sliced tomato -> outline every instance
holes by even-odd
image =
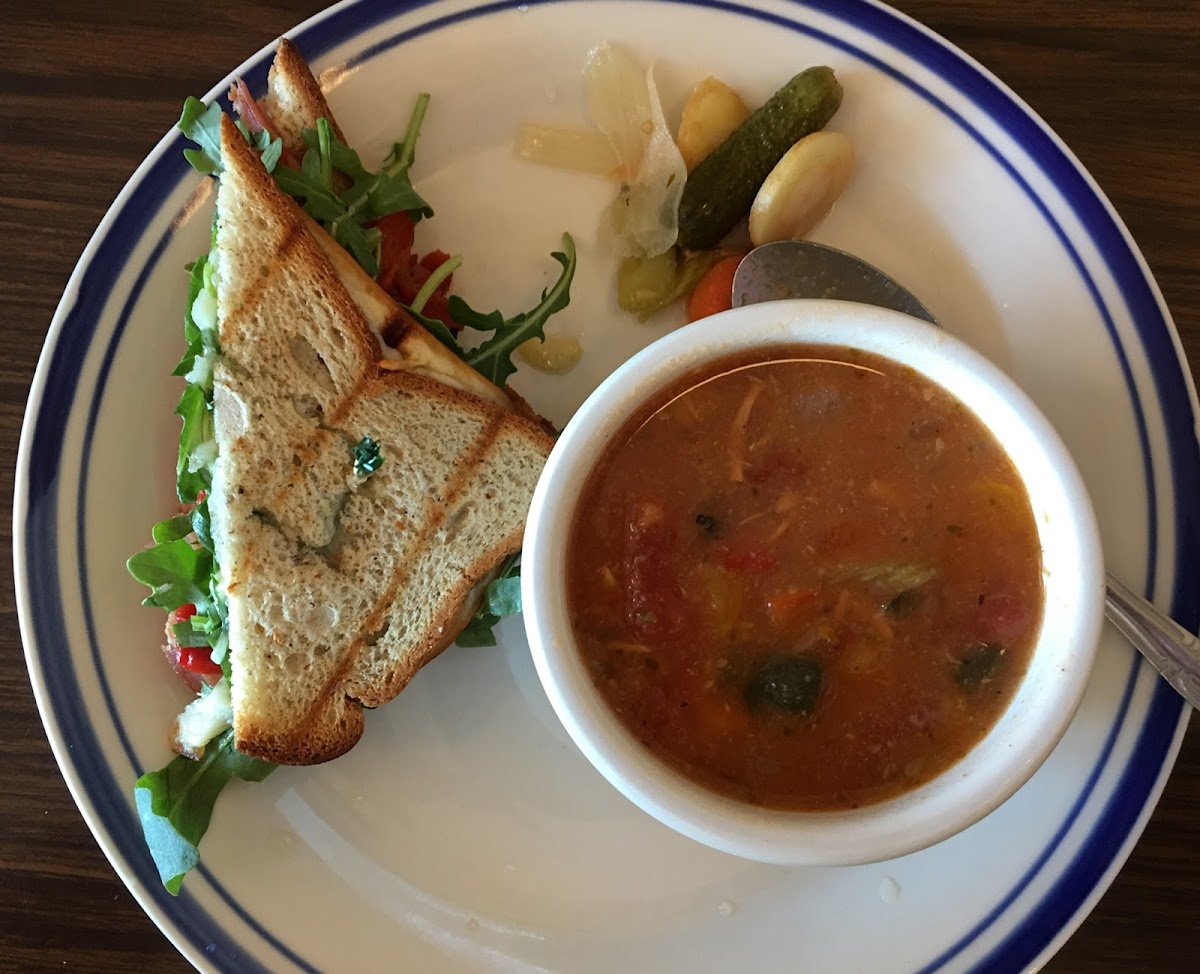
[[[164,653],[170,665],[193,692],[199,692],[202,684],[214,685],[221,677],[223,672],[220,666],[212,661],[210,650],[206,647],[193,648],[180,646],[174,632],[174,625],[195,615],[197,610],[194,604],[186,604],[168,613],[166,628],[166,641]]]
[[[982,638],[1009,641],[1018,635],[1026,626],[1030,615],[1030,606],[1023,600],[1016,596],[1008,594],[986,595],[978,609],[978,619]]]
[[[778,563],[777,559],[768,551],[761,547],[747,545],[745,546],[730,546],[725,548],[722,558],[725,568],[730,571],[747,573],[768,571],[776,567]]]
[[[375,220],[372,225],[381,232],[380,270],[377,283],[399,300],[404,300],[399,294],[409,288],[408,278],[413,260],[412,250],[415,240],[415,227],[410,217],[405,212],[398,212]]]
[[[628,524],[624,548],[625,601],[627,621],[634,634],[640,638],[654,640],[675,638],[686,630],[688,612],[678,581],[678,573],[671,556],[677,548],[675,532],[668,524],[661,507],[650,504],[635,504]]]

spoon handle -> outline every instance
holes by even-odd
[[[1109,621],[1142,653],[1152,662],[1169,684],[1195,708],[1200,709],[1200,638],[1189,632],[1146,600],[1140,597],[1108,572],[1106,611]]]

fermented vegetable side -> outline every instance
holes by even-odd
[[[760,186],[786,152],[804,136],[824,128],[840,107],[843,91],[830,67],[821,66],[807,69],[794,77],[770,99],[755,111],[689,174],[680,203],[678,243],[686,249],[707,249],[715,246],[748,213]]]

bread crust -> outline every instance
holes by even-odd
[[[332,113],[319,83],[297,48],[288,38],[281,38],[268,74],[267,91],[262,100],[263,106],[277,126],[286,148],[293,153],[302,154],[306,148],[299,134],[304,127],[312,127],[322,116],[328,120],[333,131],[341,142],[347,142],[344,135]]]

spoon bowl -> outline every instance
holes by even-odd
[[[802,298],[844,300],[886,308],[935,324],[935,319],[914,295],[874,266],[844,251],[808,241],[777,241],[758,246],[739,263],[733,282],[733,307],[766,301]]]

